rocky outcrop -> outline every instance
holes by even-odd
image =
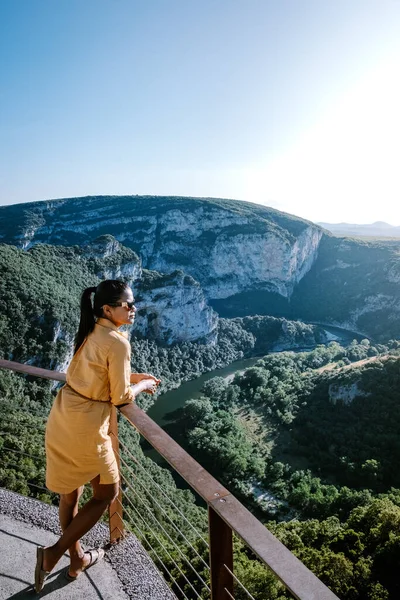
[[[131,285],[136,281],[141,278],[142,272],[141,260],[134,251],[125,247],[111,235],[104,235],[83,246],[81,250],[81,256],[89,260],[93,261],[96,275],[101,279],[122,279],[126,281]]]
[[[355,398],[360,397],[364,397],[368,395],[359,387],[360,381],[357,381],[347,385],[331,384],[329,387],[329,398],[332,404],[336,405],[338,401],[339,401],[346,405],[350,405]]]
[[[152,338],[166,343],[196,341],[212,344],[217,340],[218,316],[208,305],[203,292],[198,282],[180,270],[168,275],[150,271],[143,271],[143,278],[137,285],[137,300],[136,304],[138,311],[135,326],[135,331],[148,338]]]

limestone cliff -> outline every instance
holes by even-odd
[[[167,275],[151,271],[144,270],[142,279],[137,283],[136,304],[138,311],[135,326],[135,331],[148,338],[162,341],[166,343],[179,342],[200,341],[213,344],[217,340],[218,318],[217,313],[208,306],[201,287],[194,279],[180,271]]]
[[[258,314],[330,324],[358,331],[381,340],[400,337],[400,243],[372,243],[346,238],[335,238],[310,222],[269,208],[249,203],[230,200],[140,196],[128,197],[101,196],[69,199],[0,207],[0,241],[30,250],[41,243],[79,247],[93,261],[99,263],[98,277],[122,277],[133,283],[141,279],[142,268],[170,275],[178,270],[194,278],[200,285],[205,295],[199,306],[206,300],[223,317],[240,317]],[[160,313],[151,308],[153,317],[143,317],[143,328],[154,321],[153,331],[163,331],[166,339],[170,339],[168,320],[164,315],[166,306],[160,306]],[[155,293],[146,299],[154,307]],[[212,339],[212,318],[208,316],[210,326],[209,333]],[[203,333],[204,325],[198,325],[198,331]]]
[[[147,197],[90,197],[37,203],[0,209],[0,235],[3,241],[27,248],[40,242],[66,245],[87,243],[104,234],[110,234],[138,254],[145,268],[166,273],[182,270],[199,281],[208,299],[220,299],[257,287],[275,292],[289,298],[294,288],[314,263],[322,233],[320,228],[307,221],[264,207],[243,202],[206,199]],[[16,226],[11,230],[8,225],[10,217]]]
[[[131,285],[136,281],[140,279],[142,275],[142,267],[140,259],[135,252],[125,247],[112,236],[108,235],[103,235],[88,243],[81,247],[79,252],[79,256],[89,262],[90,267],[100,279],[122,279],[126,281]]]
[[[345,405],[350,405],[356,397],[364,397],[367,395],[360,387],[360,381],[356,381],[346,385],[334,384],[330,384],[328,392],[331,403],[335,405],[339,402],[341,402]]]

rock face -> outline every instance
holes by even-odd
[[[297,286],[291,299],[292,316],[300,316],[305,320],[329,324],[356,331],[379,340],[397,339],[400,335],[400,243],[384,244],[329,237],[324,236],[321,241],[317,259],[310,270]]]
[[[142,277],[142,267],[140,259],[135,252],[125,247],[111,235],[103,235],[88,243],[81,248],[81,257],[94,263],[94,269],[97,276],[101,279],[122,279],[126,281],[131,285]]]
[[[116,198],[110,197],[90,197],[47,202],[32,203],[21,208],[7,207],[0,208],[0,234],[2,241],[26,248],[38,243],[61,244],[66,245],[87,243],[104,234],[110,234],[126,246],[137,252],[145,268],[167,273],[182,269],[200,282],[208,299],[220,299],[251,289],[254,285],[289,298],[295,286],[314,263],[322,233],[321,229],[309,222],[263,207],[243,202],[205,199],[137,197]],[[18,228],[11,231],[7,224],[11,217]]]
[[[210,308],[207,303],[200,285],[191,277],[179,270],[169,275],[165,275],[150,271],[144,271],[142,280],[137,284],[137,300],[136,304],[138,311],[134,330],[144,336],[162,341],[168,344],[174,342],[201,341],[212,345],[217,340],[218,314]]]
[[[224,317],[240,317],[259,314],[329,324],[358,331],[382,341],[400,337],[400,243],[372,243],[346,238],[336,238],[310,222],[258,205],[230,200],[165,197],[103,197],[68,199],[0,207],[0,241],[28,249],[42,243],[54,245],[76,246],[100,267],[96,272],[100,278],[123,278],[133,283],[142,279],[142,268],[170,275],[178,270],[194,278],[201,286],[204,296],[197,308],[197,314],[203,315],[202,303],[205,299]],[[157,311],[153,309],[143,319],[142,326],[161,332],[168,340],[170,325],[166,316],[167,302]],[[206,316],[195,327],[202,333],[206,321],[210,324],[209,334],[212,339],[213,317]],[[187,286],[181,286],[182,298],[189,298]],[[170,308],[179,304],[179,300],[170,298]],[[154,306],[155,292],[146,299]],[[193,335],[184,326],[185,335]],[[179,323],[175,316],[171,322]]]
[[[348,385],[343,385],[331,384],[329,387],[329,398],[331,402],[335,405],[339,401],[346,405],[350,405],[356,397],[365,397],[367,394],[359,388],[359,380]]]

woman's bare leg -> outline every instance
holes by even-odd
[[[59,517],[62,530],[64,532],[78,512],[79,504],[79,499],[83,492],[83,485],[69,494],[60,494]],[[82,548],[79,539],[68,549],[69,552],[71,564],[69,571],[70,576],[76,576],[82,568],[83,568],[91,561],[88,555],[85,560],[85,554]]]
[[[56,543],[52,546],[45,548],[44,553],[42,568],[47,571],[51,571],[66,551],[75,545],[77,541],[95,525],[103,514],[108,506],[118,494],[119,484],[99,484],[100,477],[98,476],[91,482],[93,489],[93,497],[79,510]]]

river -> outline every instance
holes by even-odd
[[[178,388],[169,391],[161,395],[147,413],[156,423],[163,427],[173,420],[173,412],[183,407],[187,400],[201,396],[201,390],[205,382],[215,377],[225,377],[232,376],[237,372],[243,371],[253,365],[259,360],[260,356],[245,359],[234,362],[222,369],[214,370],[202,375],[197,379],[182,383]],[[321,326],[329,336],[329,341],[335,340],[344,345],[348,345],[354,339],[360,340],[366,337],[357,333],[335,327]],[[296,351],[307,350],[311,350],[311,347],[306,349],[296,349]]]

